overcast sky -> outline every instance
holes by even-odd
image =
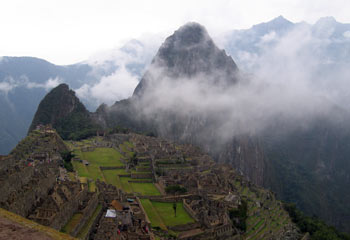
[[[0,56],[33,56],[43,58],[57,64],[70,64],[84,60],[98,51],[114,48],[131,38],[137,38],[145,34],[164,33],[170,33],[188,21],[196,21],[206,26],[210,34],[214,35],[232,29],[248,28],[255,24],[268,21],[280,15],[294,22],[305,21],[313,23],[323,16],[334,16],[339,22],[350,22],[350,0],[263,0],[179,0],[175,1],[165,0],[65,0],[0,0],[0,27],[1,31],[0,44]]]

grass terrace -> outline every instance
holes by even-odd
[[[76,213],[78,214],[74,214],[72,217],[62,229],[61,231],[68,234],[75,228],[80,221],[83,215],[80,213]]]
[[[185,210],[182,203],[177,203],[176,218],[175,216],[173,207],[173,203],[167,203],[152,201],[148,199],[141,199],[141,202],[151,222],[152,227],[159,227],[164,229],[164,226],[168,226],[168,227],[185,224],[189,223],[193,223],[194,221]]]
[[[123,166],[123,164],[120,159],[121,159],[122,155],[114,149],[110,148],[97,148],[93,151],[89,152],[76,151],[74,152],[80,159],[85,160],[89,162],[89,166],[85,166],[83,163],[76,161],[72,162],[74,169],[78,172],[78,176],[90,178],[94,180],[98,179],[103,181],[103,175],[99,167],[102,166]]]
[[[154,196],[161,195],[159,191],[155,186],[153,183],[139,183],[131,182],[133,183],[128,183],[130,184],[133,191],[142,195],[149,196]]]

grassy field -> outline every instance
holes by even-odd
[[[141,202],[151,222],[151,226],[154,227],[159,227],[164,230],[167,230],[167,228],[162,219],[158,213],[153,207],[153,206],[152,202],[148,199],[140,199]]]
[[[132,193],[133,190],[132,189],[131,185],[128,181],[132,179],[128,177],[120,177],[121,187],[124,191],[128,193]]]
[[[105,178],[107,182],[108,183],[113,185],[119,188],[122,188],[122,183],[121,185],[120,178],[117,176],[120,174],[126,174],[126,171],[123,169],[116,169],[114,170],[104,170],[102,171]]]
[[[175,218],[173,207],[173,203],[152,202],[153,207],[157,210],[161,217],[164,223],[168,226],[174,226],[189,223],[193,223],[194,221],[188,214],[183,207],[183,203],[177,203],[176,217]]]
[[[68,222],[62,229],[61,231],[65,233],[69,234],[79,222],[81,219],[83,215],[80,213],[76,213],[78,214],[74,214],[70,220]]]
[[[155,196],[160,195],[160,193],[153,183],[145,183],[139,182],[141,183],[129,182],[130,181],[142,181],[146,180],[149,181],[152,179],[133,179],[129,177],[119,177],[120,181],[121,187],[125,192],[130,193],[135,192],[141,194],[139,195],[144,195]]]
[[[131,182],[133,183],[128,183],[130,184],[133,191],[138,193],[142,195],[153,196],[154,196],[160,195],[160,193],[156,187],[155,187],[153,183],[139,183]]]
[[[125,165],[119,160],[123,157],[119,152],[112,148],[97,148],[93,151],[89,152],[76,151],[78,152],[76,153],[81,159],[89,161],[89,165],[108,166],[121,166]]]
[[[78,175],[82,177],[86,177],[94,180],[98,179],[103,181],[103,175],[99,167],[102,166],[123,166],[123,164],[120,159],[121,159],[122,155],[114,149],[110,148],[96,148],[94,151],[90,152],[75,151],[74,154],[76,154],[80,159],[89,161],[89,165],[87,166],[77,161],[72,161],[74,169],[78,172]]]
[[[151,222],[151,225],[155,227],[158,226],[159,228],[163,224],[170,227],[173,226],[185,224],[189,223],[193,223],[194,221],[187,213],[183,207],[183,203],[177,203],[176,218],[175,216],[173,207],[173,203],[166,203],[151,201],[147,199],[141,199],[141,202]]]

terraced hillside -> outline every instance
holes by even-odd
[[[66,145],[72,150],[75,156],[72,161],[75,172],[70,174],[71,178],[77,181],[88,183],[89,191],[98,193],[105,202],[100,202],[103,214],[90,221],[95,222],[99,219],[99,227],[91,227],[96,234],[92,236],[97,239],[102,236],[106,237],[107,229],[101,230],[101,224],[107,224],[108,218],[102,216],[110,209],[130,209],[140,212],[139,219],[140,226],[147,226],[150,239],[216,239],[263,239],[276,238],[283,239],[288,231],[289,239],[297,239],[301,237],[282,205],[271,192],[259,188],[247,181],[230,167],[216,164],[208,155],[202,153],[198,148],[188,145],[177,145],[161,139],[134,134],[111,134],[103,137],[99,136],[81,141],[67,141]],[[79,222],[80,215],[76,213],[62,230],[67,232]],[[117,223],[113,229],[122,230],[121,234],[125,236],[133,234]],[[235,214],[245,203],[247,207],[244,218]],[[121,203],[112,205],[113,200]],[[114,232],[110,232],[108,236],[113,236]],[[123,217],[128,211],[124,210]]]
[[[151,161],[145,161],[134,169],[129,169],[129,166],[135,157],[134,155],[132,143],[126,141],[118,145],[114,145],[96,137],[91,139],[79,142],[69,141],[67,144],[73,152],[76,157],[73,160],[73,165],[79,179],[84,182],[88,183],[90,191],[95,191],[95,182],[97,179],[113,185],[127,193],[132,194],[152,196],[160,195],[159,191],[155,186],[153,182],[152,174],[150,165]]]

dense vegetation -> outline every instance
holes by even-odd
[[[247,216],[248,206],[247,201],[243,200],[240,206],[236,209],[230,209],[229,212],[230,219],[232,220],[234,226],[239,229],[245,232],[247,227],[246,226],[246,222],[248,215]]]
[[[306,233],[307,231],[311,236],[311,240],[350,240],[350,235],[337,231],[336,228],[327,225],[321,220],[316,217],[310,217],[305,215],[304,213],[297,209],[295,204],[288,203],[284,203],[284,208],[289,214],[294,223],[295,222],[302,232]]]
[[[60,152],[62,158],[64,162],[64,167],[68,170],[66,171],[72,172],[74,171],[73,164],[72,166],[72,161],[71,161],[72,159],[75,155],[70,151],[62,151],[64,152]]]
[[[165,189],[166,193],[169,194],[183,194],[187,192],[187,189],[179,185],[169,185],[171,186],[167,186]]]

